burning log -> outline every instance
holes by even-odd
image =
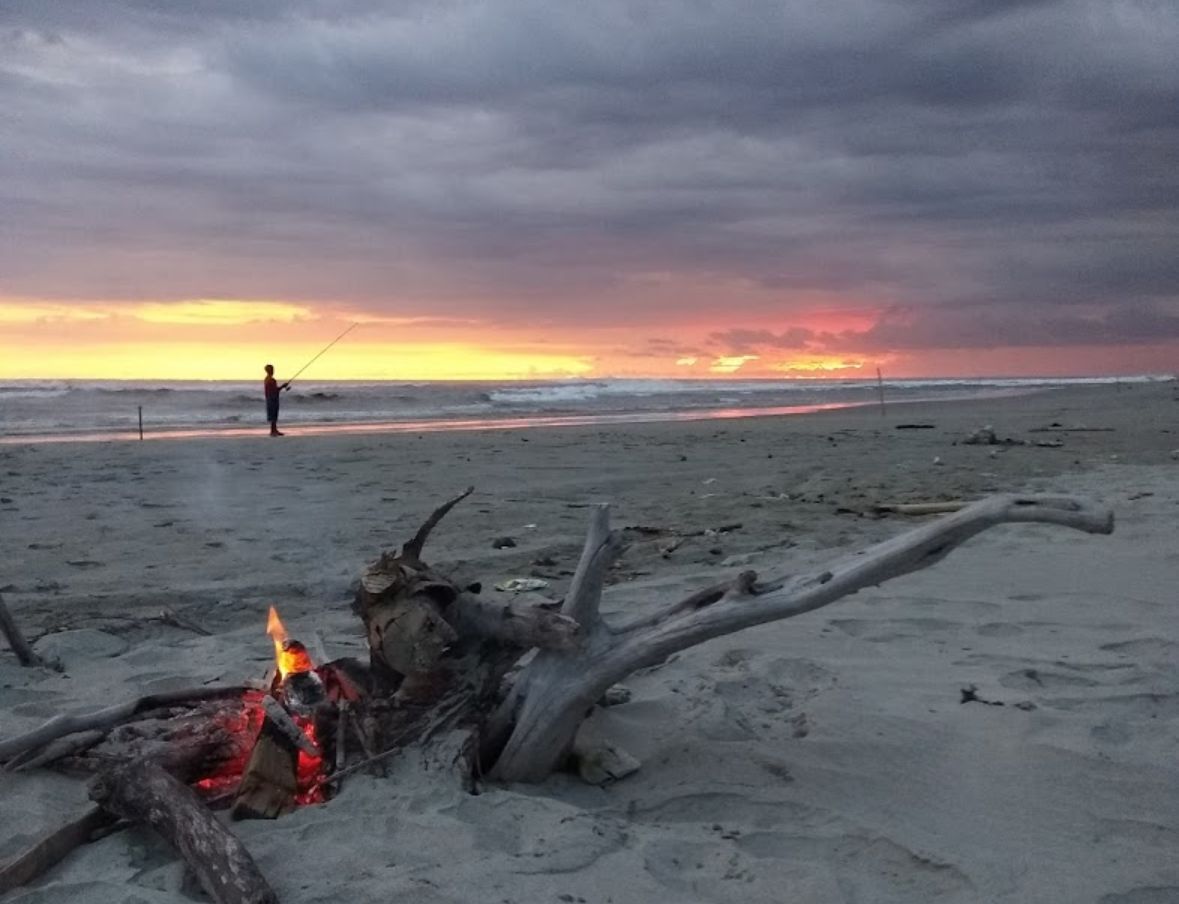
[[[272,819],[294,810],[297,791],[297,768],[299,748],[295,741],[268,716],[263,724],[250,756],[249,761],[235,796],[231,814],[234,819],[258,818]]]
[[[122,765],[100,777],[91,788],[90,797],[104,809],[136,823],[148,825],[162,835],[192,869],[205,892],[218,904],[277,904],[277,897],[240,841],[221,824],[191,790],[156,764],[148,761],[138,761]]]
[[[288,636],[275,608],[270,608],[267,631],[274,643],[277,673],[272,693],[264,697],[261,703],[264,718],[234,798],[231,814],[234,819],[275,818],[293,810],[303,793],[308,800],[320,799],[317,782],[326,761],[314,738],[330,736],[336,717],[336,706],[304,645]],[[345,697],[356,690],[346,674],[337,675],[330,666],[326,666],[337,692]]]

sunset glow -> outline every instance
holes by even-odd
[[[279,377],[292,374],[353,322],[359,325],[315,364],[306,377],[321,380],[506,380],[605,377],[872,379],[878,366],[892,377],[945,375],[1044,374],[1066,375],[1087,372],[1077,357],[1106,373],[1173,370],[1173,348],[1167,343],[1139,345],[1130,359],[1116,349],[1055,347],[972,349],[969,354],[930,347],[907,349],[877,348],[877,335],[896,319],[890,311],[799,311],[788,320],[735,330],[710,329],[706,324],[651,325],[641,330],[603,326],[572,331],[559,327],[507,325],[481,319],[379,314],[321,303],[272,300],[215,299],[124,303],[16,299],[0,301],[1,378],[213,380],[256,379],[263,363],[274,362]],[[903,330],[919,335],[921,323],[905,313]]]

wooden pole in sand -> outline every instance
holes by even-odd
[[[881,369],[877,366],[878,387],[880,407],[880,412],[881,416],[885,416],[885,400]]]
[[[142,407],[141,404],[138,408],[138,422],[139,438],[141,442],[143,439],[143,426]]]

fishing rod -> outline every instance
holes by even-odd
[[[353,322],[340,334],[311,359],[290,378],[285,381],[285,385],[289,387],[292,382],[312,364],[360,323]]]

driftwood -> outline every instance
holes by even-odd
[[[168,706],[193,703],[220,698],[241,696],[248,690],[244,686],[190,688],[148,695],[88,713],[56,716],[35,729],[4,741],[0,741],[0,762],[9,760],[27,751],[34,750],[66,735],[98,729],[108,730],[148,710]]]
[[[35,748],[12,758],[3,767],[3,771],[25,771],[47,765],[62,758],[79,754],[101,742],[106,735],[106,731],[98,728],[65,736],[54,741],[39,750]]]
[[[384,760],[410,744],[421,746],[442,727],[467,729],[475,736],[473,774],[501,781],[541,781],[567,761],[580,724],[609,688],[634,671],[659,663],[672,654],[718,636],[811,611],[861,589],[931,565],[979,531],[1007,522],[1042,522],[1098,534],[1112,531],[1112,513],[1089,502],[1061,496],[995,496],[976,502],[897,504],[888,508],[906,514],[955,512],[809,574],[762,581],[750,570],[649,614],[620,624],[607,624],[598,613],[604,577],[622,547],[621,533],[610,531],[607,506],[595,506],[582,556],[559,612],[539,606],[515,608],[486,604],[421,561],[426,535],[464,494],[440,507],[398,554],[386,553],[363,573],[356,606],[367,627],[375,697],[393,700],[393,712],[366,763],[337,771],[337,777]],[[505,692],[505,677],[513,665],[526,661]]]
[[[960,510],[970,503],[956,499],[955,501],[920,503],[884,503],[873,506],[873,511],[877,513],[886,513],[914,515],[941,514],[955,512]]]
[[[92,809],[46,834],[27,850],[0,867],[0,894],[33,881],[62,860],[74,849],[106,835],[123,825],[120,812],[101,806]],[[219,731],[215,730],[183,743],[169,745],[156,755],[135,759],[139,769],[150,765],[152,769],[177,776],[177,784],[195,779],[211,764],[216,764],[223,756],[229,740]],[[57,741],[47,747],[45,753],[61,742]]]
[[[607,626],[598,613],[604,572],[615,556],[617,539],[609,530],[607,506],[601,506],[594,512],[584,551],[561,612],[578,620],[587,639],[576,652],[540,651],[526,667],[489,723],[494,735],[484,740],[483,757],[495,759],[489,776],[504,781],[540,781],[556,769],[570,749],[580,722],[609,687],[636,670],[663,662],[669,655],[711,639],[756,625],[809,612],[862,589],[932,565],[969,538],[990,527],[1007,522],[1036,522],[1059,525],[1093,533],[1110,533],[1114,525],[1111,511],[1071,497],[1002,495],[975,502],[956,513],[840,559],[812,574],[781,578],[761,583],[746,578],[722,594],[693,595],[691,606],[675,602],[658,615],[616,627]],[[495,751],[500,738],[504,738],[502,750]]]
[[[105,810],[134,822],[150,826],[168,841],[195,874],[202,888],[217,904],[278,904],[276,896],[241,842],[220,823],[191,790],[154,762],[139,761],[122,765],[100,777],[91,788],[91,798]]]
[[[15,620],[8,609],[1,594],[0,597],[0,628],[3,632],[11,649],[12,649],[21,665],[28,667],[53,667],[53,664],[48,663],[36,654],[27,642]]]
[[[32,882],[57,864],[75,849],[93,840],[96,833],[116,823],[119,818],[99,807],[93,807],[81,816],[47,833],[25,851],[0,866],[0,895]]]

